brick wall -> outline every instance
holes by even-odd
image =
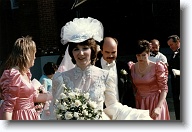
[[[53,54],[54,51],[57,50],[58,46],[57,47],[58,41],[59,34],[58,36],[57,31],[57,25],[55,16],[55,0],[37,0],[38,8],[39,25],[40,41],[40,46],[38,47],[41,52],[41,55],[52,54]]]
[[[179,35],[180,31],[179,16],[180,16],[179,1],[173,0],[161,2],[163,1],[141,0],[129,2],[129,8],[127,8],[127,5],[123,2],[119,0],[88,0],[83,4],[72,10],[70,10],[75,0],[19,0],[19,9],[11,9],[11,5],[9,0],[0,0],[0,61],[4,59],[13,44],[17,38],[23,36],[27,35],[31,35],[36,42],[38,51],[36,56],[39,56],[59,54],[57,47],[63,48],[60,42],[60,30],[63,25],[67,22],[78,16],[83,17],[91,16],[101,21],[104,26],[104,30],[108,35],[112,35],[119,40],[119,47],[121,52],[117,53],[123,57],[134,52],[133,46],[136,40],[142,38],[150,40],[150,39],[155,38],[159,40],[161,44],[161,48],[167,48],[166,39],[168,35],[175,34]],[[113,11],[111,7],[115,7]],[[103,14],[98,13],[99,11]]]

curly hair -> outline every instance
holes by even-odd
[[[140,54],[145,51],[145,52],[149,53],[150,51],[150,42],[146,40],[139,40],[137,44],[136,53],[136,54]]]

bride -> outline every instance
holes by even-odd
[[[89,92],[91,99],[97,103],[97,109],[102,110],[102,119],[105,120],[152,120],[149,115],[149,111],[147,110],[134,109],[125,105],[123,105],[116,100],[116,96],[115,89],[116,86],[114,82],[114,76],[113,72],[101,69],[95,66],[94,65],[97,55],[97,42],[100,42],[103,38],[103,28],[102,24],[97,20],[89,17],[87,18],[76,18],[72,21],[68,22],[61,30],[61,42],[64,44],[68,44],[67,50],[63,60],[61,64],[62,68],[66,72],[58,72],[54,75],[52,83],[53,83],[52,88],[53,100],[50,106],[50,113],[51,111],[50,119],[56,120],[56,115],[54,111],[54,106],[55,100],[59,98],[60,95],[63,91],[62,85],[65,84],[69,88],[73,90],[77,88],[81,90],[81,92]],[[107,108],[103,109],[103,104],[104,102]],[[70,56],[71,60],[75,65],[71,65]],[[68,67],[70,65],[72,66]]]

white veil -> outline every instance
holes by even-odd
[[[76,66],[72,63],[71,58],[68,52],[68,50],[69,44],[66,49],[65,54],[63,58],[61,63],[60,64],[58,69],[57,72],[63,72],[71,69],[75,67]]]

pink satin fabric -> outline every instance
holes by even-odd
[[[140,109],[149,110],[151,115],[151,113],[157,105],[159,101],[161,91],[165,91],[168,92],[167,79],[168,81],[168,70],[166,66],[161,62],[157,62],[152,68],[151,66],[150,72],[144,75],[146,76],[141,77],[135,73],[135,63],[131,62],[128,63],[128,64],[131,69],[131,75],[133,79],[133,83],[135,84],[137,91],[135,96],[136,98],[136,108]],[[170,120],[170,117],[168,107],[166,100],[165,100],[161,108],[161,112],[160,115],[156,118],[153,120]]]
[[[34,102],[36,98],[37,94],[31,82],[26,82],[22,77],[19,71],[15,69],[10,69],[12,70],[5,70],[0,80],[0,85],[2,92],[2,99],[4,100],[0,108],[0,118],[2,121],[2,113],[5,112],[12,112],[12,120],[38,120],[38,115],[35,110],[34,107]],[[28,75],[29,79],[31,79],[31,74],[29,70]]]

